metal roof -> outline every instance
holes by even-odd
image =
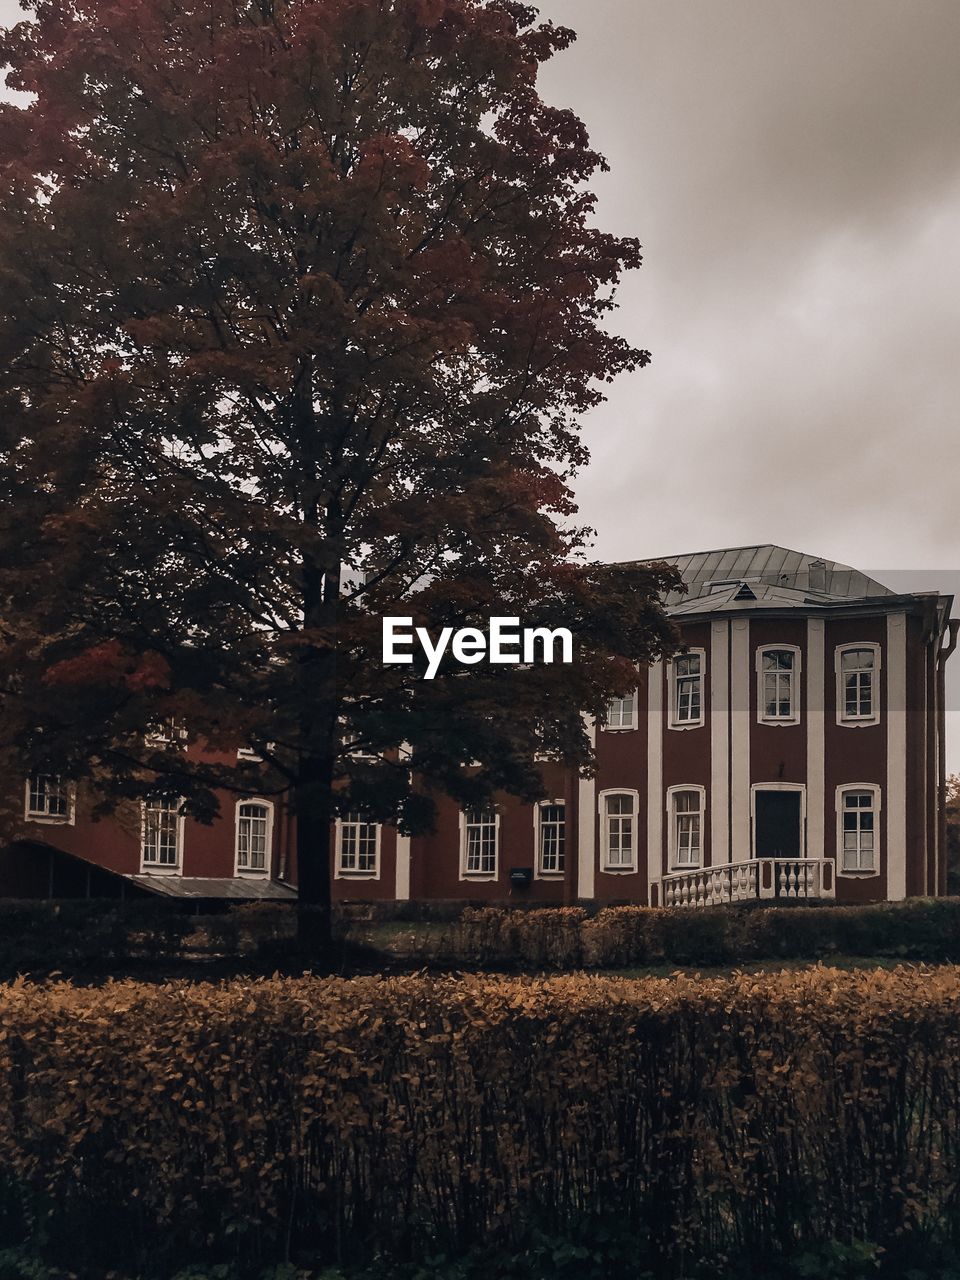
[[[838,604],[897,595],[893,591],[862,572],[842,563],[768,544],[722,549],[661,557],[656,560],[677,566],[688,589],[687,593],[671,592],[663,599],[669,613],[677,615],[732,610]],[[735,599],[745,583],[755,598]]]
[[[128,874],[124,878],[158,895],[191,900],[210,899],[225,899],[242,901],[259,900],[291,901],[297,898],[296,890],[290,885],[267,879],[235,877],[183,877],[171,875]]]

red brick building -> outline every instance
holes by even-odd
[[[548,799],[533,808],[506,796],[484,811],[463,812],[443,803],[434,833],[411,839],[356,815],[332,832],[337,899],[623,902],[673,906],[770,897],[887,900],[945,892],[944,773],[944,669],[960,624],[949,622],[952,598],[932,593],[899,595],[850,567],[768,545],[675,557],[689,591],[666,600],[686,646],[675,659],[638,672],[636,690],[608,706],[604,719],[588,721],[597,752],[597,776],[586,780],[545,764]],[[0,895],[41,896],[81,892],[103,892],[103,868],[114,891],[209,899],[294,897],[296,876],[292,822],[283,805],[261,797],[223,797],[222,817],[210,828],[178,815],[175,806],[151,806],[93,824],[80,797],[58,779],[35,777],[24,784],[26,838],[0,856]]]

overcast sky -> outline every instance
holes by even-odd
[[[594,461],[577,484],[582,516],[597,529],[596,553],[611,560],[770,541],[852,564],[901,589],[960,589],[960,525],[956,513],[960,452],[960,2],[945,0],[540,0],[542,15],[576,28],[579,41],[545,68],[541,91],[550,102],[577,110],[613,169],[596,183],[601,225],[642,239],[647,263],[623,285],[617,327],[654,356],[650,368],[620,380],[585,426]],[[0,24],[20,16],[15,0],[0,0]],[[960,769],[960,734],[953,732],[952,766]],[[939,572],[904,578],[895,570]]]

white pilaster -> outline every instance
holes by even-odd
[[[653,885],[659,886],[662,872],[663,822],[663,708],[664,664],[658,661],[648,668],[647,743],[647,831],[646,848],[647,870],[647,904],[653,902]]]
[[[731,861],[747,860],[751,855],[750,814],[751,806],[750,775],[750,684],[751,676],[749,619],[736,617],[732,622],[730,671],[731,779]]]
[[[905,614],[887,614],[887,650],[885,666],[887,675],[886,738],[887,753],[886,792],[883,803],[886,813],[887,900],[896,901],[906,897],[906,637]]]
[[[596,780],[592,777],[578,779],[578,898],[586,900],[595,897],[596,821]],[[597,737],[596,718],[585,715],[585,722],[591,744],[595,749]]]
[[[398,833],[396,839],[396,886],[395,895],[397,901],[405,901],[410,899],[410,874],[411,838]]]
[[[825,628],[823,619],[809,618],[807,622],[806,653],[806,769],[807,791],[806,844],[805,857],[822,859],[824,853],[825,831],[824,825],[825,799],[825,715],[824,694]]]
[[[711,723],[711,780],[710,831],[711,865],[716,866],[730,862],[729,817],[730,796],[729,780],[730,750],[729,727],[729,630],[727,619],[713,619],[711,623],[711,641],[709,661]]]

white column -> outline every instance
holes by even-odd
[[[822,859],[824,854],[825,756],[824,658],[825,630],[823,619],[811,618],[807,620],[806,691],[807,696],[806,771],[807,791],[806,828],[806,857]]]
[[[396,839],[396,888],[395,895],[397,901],[405,901],[410,899],[410,870],[411,838],[398,833]]]
[[[735,618],[732,623],[730,675],[731,771],[731,858],[733,862],[745,861],[751,857],[750,821],[750,684],[751,674],[749,621],[745,618]]]
[[[647,832],[646,847],[647,869],[647,904],[653,902],[653,885],[659,886],[662,872],[663,818],[663,707],[664,663],[656,662],[648,668],[647,743]],[[659,905],[664,905],[658,897]]]
[[[596,778],[579,778],[578,785],[578,898],[586,900],[595,897],[596,815]],[[595,717],[585,716],[585,723],[592,746],[596,747],[597,733]]]
[[[887,726],[886,743],[887,752],[886,791],[883,801],[886,817],[887,900],[896,901],[906,898],[906,636],[905,613],[887,615],[886,687],[887,691],[886,722]]]
[[[710,822],[711,864],[717,866],[731,861],[729,833],[730,780],[729,727],[729,628],[727,619],[713,619],[711,623],[711,640],[709,660],[711,733],[711,789]]]

